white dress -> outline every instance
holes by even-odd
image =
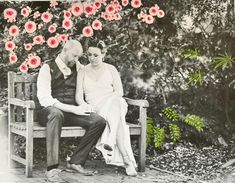
[[[121,105],[120,114],[120,118],[119,122],[120,122],[124,130],[123,131],[124,144],[125,150],[134,167],[137,167],[133,154],[130,141],[130,137],[129,128],[125,120],[125,116],[127,112],[127,103],[123,98],[119,96],[114,94],[113,83],[113,77],[109,69],[109,65],[105,63],[105,70],[101,77],[96,81],[90,78],[86,73],[86,67],[84,70],[83,91],[84,89],[85,99],[87,103],[92,105],[95,109],[98,114],[107,120],[108,115],[110,115],[113,111],[109,110],[111,105],[114,100],[118,100],[120,103],[119,108]],[[124,162],[120,151],[116,145],[115,139],[112,143],[114,144],[112,153],[112,156],[107,155],[108,151],[103,148],[103,144],[109,144],[110,140],[109,135],[116,129],[111,129],[113,125],[107,125],[101,137],[96,144],[96,148],[100,150],[107,164],[111,164],[119,166],[124,166]],[[107,122],[110,123],[110,121]]]

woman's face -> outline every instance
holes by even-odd
[[[104,54],[102,54],[101,49],[96,47],[89,47],[88,50],[88,59],[91,65],[96,66],[100,65],[101,64],[103,60]]]

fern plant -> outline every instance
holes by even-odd
[[[163,112],[163,113],[166,118],[174,123],[177,123],[179,120],[179,116],[176,111],[176,110],[170,107],[168,107],[164,109]]]
[[[234,58],[233,58],[226,53],[227,54],[222,55],[224,54],[221,54],[217,57],[214,58],[213,64],[215,65],[214,68],[215,69],[220,69],[224,70],[228,68],[231,68],[234,62]]]
[[[171,139],[175,142],[174,143],[180,140],[181,134],[180,128],[175,124],[171,124],[173,123],[169,124],[170,135]]]
[[[154,123],[153,125],[154,119],[153,118],[147,117],[147,137],[146,138],[147,144],[151,143],[153,138],[154,138]]]
[[[195,71],[197,72],[190,73],[188,78],[188,82],[187,83],[192,86],[194,86],[201,85],[203,81],[203,74],[199,71]]]
[[[165,137],[165,132],[164,128],[156,127],[154,129],[154,142],[155,148],[156,148],[160,149],[164,143]]]
[[[188,59],[186,58],[192,59],[196,58],[200,55],[198,51],[195,49],[196,50],[188,49],[187,50],[183,50],[180,54],[183,58]]]
[[[198,132],[202,132],[205,126],[203,119],[198,116],[189,114],[187,115],[186,116],[184,120],[185,123],[195,128]]]

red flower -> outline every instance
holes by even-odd
[[[73,22],[69,19],[64,19],[62,23],[63,28],[67,29],[67,30],[72,28],[73,26]]]
[[[151,15],[146,15],[144,19],[145,23],[150,24],[152,24],[154,20],[153,16]]]
[[[30,43],[26,43],[25,45],[24,43],[25,50],[29,50],[28,51],[32,49],[32,44]]]
[[[124,7],[128,5],[129,4],[129,0],[122,0],[122,4]]]
[[[36,22],[30,21],[29,21],[25,23],[25,29],[27,33],[31,33],[35,32],[37,27],[35,23]]]
[[[155,16],[157,16],[159,8],[158,8],[154,6],[155,7],[151,7],[149,10],[150,15]]]
[[[42,45],[45,41],[43,36],[41,35],[37,35],[39,36],[35,36],[33,39],[33,43],[35,44],[39,44]]]
[[[163,10],[159,10],[157,16],[159,18],[161,18],[165,16],[165,14]]]
[[[92,6],[88,4],[89,5],[85,5],[84,8],[84,13],[89,16],[90,15],[92,15],[94,11],[93,6]]]
[[[102,30],[102,24],[99,20],[95,19],[97,20],[94,20],[92,24],[92,28],[95,30]]]
[[[19,28],[15,25],[12,25],[9,29],[9,34],[14,37],[18,36],[19,32]]]
[[[65,10],[64,13],[64,18],[67,19],[71,18],[72,15],[70,11],[69,10]]]
[[[54,33],[56,30],[56,26],[57,25],[53,24],[48,27],[48,31],[51,33]]]
[[[32,68],[37,68],[41,63],[41,58],[38,56],[32,55],[34,56],[31,56],[28,60],[28,65]]]
[[[59,44],[59,42],[57,38],[55,37],[50,37],[47,41],[48,46],[52,48],[57,48]]]
[[[22,63],[20,67],[20,71],[24,73],[26,73],[28,71],[28,67],[26,63]]]
[[[95,9],[97,9],[101,8],[101,2],[98,0],[96,0],[93,5]]]
[[[92,27],[91,26],[87,26],[85,27],[84,27],[82,31],[84,36],[87,37],[92,37],[94,33]]]
[[[16,46],[14,42],[12,41],[7,41],[5,44],[5,49],[9,51],[13,51],[14,50]]]
[[[44,20],[42,21],[46,23],[50,22],[53,17],[53,15],[52,14],[48,12],[44,12],[43,14],[42,12],[41,19]]]
[[[68,40],[68,35],[67,34],[64,34],[60,35],[60,39],[63,43],[64,42]]]
[[[17,14],[16,10],[12,8],[8,8],[4,10],[4,19],[8,19],[9,22],[14,22],[16,18]]]
[[[12,64],[16,63],[18,59],[16,54],[15,53],[11,53],[9,56],[9,60],[11,64]]]
[[[74,3],[72,6],[72,10],[71,11],[73,15],[77,17],[78,16],[80,16],[83,12],[83,4],[81,3]]]
[[[139,8],[142,4],[141,0],[132,0],[131,2],[131,6],[134,8]]]
[[[114,14],[115,12],[115,7],[114,6],[110,4],[111,5],[107,5],[106,8],[106,12],[110,14]]]

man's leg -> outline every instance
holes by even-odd
[[[106,123],[105,119],[95,113],[93,113],[89,116],[80,116],[69,113],[64,113],[65,121],[65,125],[68,126],[80,126],[87,130],[86,131],[85,135],[81,138],[81,140],[70,161],[71,164],[81,165],[83,166],[84,165],[89,153],[91,149],[97,142],[104,130]]]
[[[61,131],[62,125],[64,121],[64,116],[62,111],[54,107],[49,107],[42,109],[40,119],[40,124],[47,127],[46,136],[47,156],[47,171],[49,171],[58,167],[59,163],[59,147]]]

